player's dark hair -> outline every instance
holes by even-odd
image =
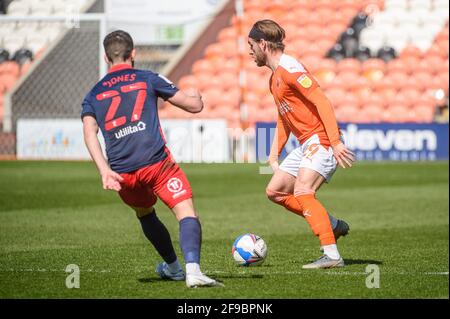
[[[250,32],[249,37],[253,38],[253,39],[258,41],[262,39],[267,40],[270,50],[274,51],[279,50],[283,52],[285,48],[285,44],[282,42],[285,38],[285,30],[278,24],[274,21],[269,19],[264,19],[266,20],[261,20],[256,22],[253,26]]]
[[[129,33],[122,30],[118,30],[108,34],[104,39],[103,44],[106,55],[109,61],[113,63],[118,62],[125,61],[131,57],[131,53],[134,47],[133,40]]]

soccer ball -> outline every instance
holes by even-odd
[[[252,266],[261,265],[264,261],[267,255],[267,246],[264,240],[260,237],[256,235],[251,233],[247,233],[238,237],[233,244],[232,250],[232,254],[234,259],[239,265],[244,266]]]

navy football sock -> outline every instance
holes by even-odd
[[[201,225],[198,219],[194,217],[186,217],[179,221],[180,228],[179,233],[181,250],[182,250],[186,264],[193,263],[200,264],[200,251],[201,247],[202,235]]]
[[[151,213],[147,215],[139,218],[143,231],[148,240],[150,241],[164,261],[169,264],[175,262],[177,259],[171,240],[170,234],[165,226],[158,218],[155,213]]]

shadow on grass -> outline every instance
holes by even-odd
[[[259,274],[247,274],[249,275],[243,274],[221,274],[219,275],[212,275],[213,278],[217,278],[232,279],[238,279],[236,278],[243,279],[260,279],[264,277],[263,275]]]
[[[170,280],[166,280],[161,278],[138,278],[140,279],[136,279],[141,283],[148,283],[161,282],[165,281],[163,282],[170,282]]]
[[[384,263],[381,261],[376,260],[372,260],[354,259],[344,259],[345,264],[348,265],[366,264],[372,264],[381,265]]]

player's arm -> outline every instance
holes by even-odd
[[[280,154],[288,139],[290,132],[289,128],[285,124],[280,114],[278,114],[277,124],[269,156],[269,163],[274,171],[278,168],[278,159]]]
[[[121,187],[120,183],[123,179],[120,175],[115,172],[111,170],[104,156],[97,136],[99,128],[96,120],[93,116],[87,115],[83,117],[83,130],[84,140],[89,152],[97,167],[99,171],[102,178],[103,188],[117,191],[121,191]]]
[[[321,120],[323,124],[327,135],[330,141],[336,159],[341,167],[345,168],[345,164],[350,168],[355,158],[354,154],[348,149],[345,146],[340,139],[340,135],[336,119],[333,108],[329,100],[324,93],[320,87],[316,87],[307,97],[307,99],[316,106],[318,112]]]
[[[204,105],[203,104],[202,97],[199,91],[197,90],[185,91],[179,90],[171,97],[167,100],[172,104],[188,112],[193,113],[198,113],[202,111]]]

